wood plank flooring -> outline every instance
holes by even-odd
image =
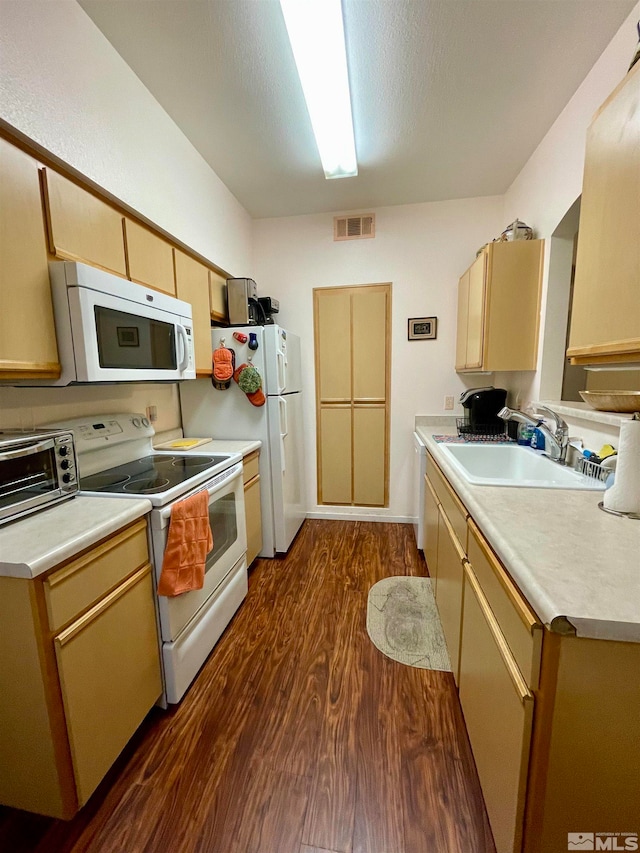
[[[384,576],[426,573],[409,525],[307,520],[286,558],[258,561],[250,576],[250,593],[181,704],[166,713],[155,708],[86,807],[69,823],[0,807],[0,851],[11,853],[276,853],[495,853],[452,675],[413,668],[388,660],[372,645],[366,632],[366,604],[369,587]]]

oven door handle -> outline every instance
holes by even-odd
[[[189,492],[169,505],[159,508],[157,518],[162,521],[157,527],[164,527],[170,518],[173,504],[199,491],[206,489],[210,498],[234,481],[242,478],[242,471],[243,467],[242,462],[234,464],[232,467],[222,472],[215,477],[212,485],[207,487],[205,483]],[[152,526],[154,526],[154,521],[155,511],[152,515]]]
[[[23,457],[36,454],[54,448],[55,444],[54,439],[48,439],[43,441],[10,451],[0,452],[0,461],[4,461]]]

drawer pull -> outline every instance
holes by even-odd
[[[471,564],[465,561],[464,568],[466,578],[475,594],[480,607],[489,627],[513,684],[523,705],[533,700],[533,695],[530,690],[514,660],[508,645],[476,577]]]

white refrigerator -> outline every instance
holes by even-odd
[[[276,552],[286,553],[306,515],[304,478],[302,390],[301,385],[300,338],[276,325],[212,329],[212,345],[215,350],[223,337],[226,346],[234,350],[236,367],[243,363],[252,363],[261,373],[266,403],[260,407],[253,406],[234,380],[227,390],[215,390],[209,379],[193,380],[179,384],[183,425],[185,436],[212,437],[216,439],[259,439],[262,443],[260,461],[263,548],[259,556],[273,557]],[[233,332],[256,335],[258,347],[255,351],[233,338]]]

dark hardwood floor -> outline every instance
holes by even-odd
[[[426,573],[409,525],[307,520],[286,559],[259,560],[251,574],[249,595],[180,705],[166,713],[155,708],[85,808],[69,823],[0,808],[0,850],[12,853],[79,853],[83,851],[130,853],[454,853],[495,853],[451,673],[415,669],[389,660],[371,644],[365,628],[367,594],[371,585],[385,576]]]

